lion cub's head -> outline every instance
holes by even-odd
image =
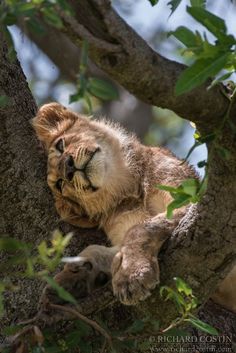
[[[75,201],[90,197],[95,194],[97,198],[104,192],[112,194],[114,197],[118,190],[123,188],[121,185],[125,186],[129,172],[128,159],[124,157],[124,147],[130,139],[124,132],[103,122],[90,120],[84,116],[76,114],[57,103],[52,103],[44,105],[40,108],[37,115],[33,120],[33,125],[39,138],[45,146],[48,154],[48,183],[50,187],[55,195],[61,195]]]

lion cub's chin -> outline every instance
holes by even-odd
[[[96,188],[100,188],[104,186],[105,180],[108,180],[109,168],[108,166],[109,164],[107,156],[106,158],[103,152],[99,152],[94,155],[94,156],[90,162],[86,169],[86,174],[92,185]]]

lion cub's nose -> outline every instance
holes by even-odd
[[[65,174],[66,180],[67,178],[70,182],[72,180],[75,172],[77,170],[74,163],[73,157],[70,155],[68,156],[67,156],[64,163],[65,163]]]

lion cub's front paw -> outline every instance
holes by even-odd
[[[123,303],[127,305],[134,305],[150,296],[151,292],[159,282],[159,267],[157,257],[151,257],[147,258],[143,257],[139,257],[134,251],[130,252],[129,248],[123,247],[116,255],[113,261],[112,268],[112,282],[114,295]]]

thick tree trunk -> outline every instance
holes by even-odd
[[[0,95],[6,95],[9,99],[8,105],[0,108],[1,123],[0,128],[0,154],[1,164],[0,183],[1,195],[0,212],[1,216],[0,231],[1,236],[13,237],[36,245],[45,239],[49,239],[53,230],[59,227],[58,218],[53,203],[52,197],[46,183],[46,157],[35,136],[29,120],[34,117],[37,108],[26,81],[25,77],[18,61],[10,57],[9,51],[2,31],[0,31]],[[7,294],[5,300],[5,314],[0,323],[0,331],[11,323],[23,320],[33,316],[37,310],[38,300],[45,284],[35,280],[14,278],[14,284],[19,285],[19,291]],[[96,243],[103,239],[100,232],[75,230],[75,235],[71,245],[72,252],[75,256],[79,250],[88,245],[92,238]],[[6,260],[6,255],[0,252],[0,270],[5,274],[1,268]],[[64,226],[66,232],[73,228]],[[79,235],[86,235],[79,240]]]
[[[50,230],[56,227],[56,219],[55,212],[52,206],[51,198],[45,184],[45,171],[46,165],[42,152],[40,157],[40,155],[36,139],[33,134],[29,120],[35,115],[37,107],[34,100],[30,92],[24,75],[17,60],[10,59],[8,49],[2,31],[0,33],[0,95],[6,95],[9,99],[9,103],[5,106],[0,108],[1,125],[0,129],[1,137],[0,141],[1,145],[0,154],[1,162],[1,202],[0,206],[1,218],[1,225],[0,230],[1,236],[3,235],[17,238],[23,241],[39,244],[40,240],[49,238]],[[20,281],[16,280],[20,287],[20,292],[9,294],[5,302],[6,306],[6,315],[0,324],[0,328],[19,318],[26,318],[35,311],[35,305],[41,290],[40,285],[35,280],[33,286],[31,280],[24,280]],[[5,256],[1,253],[1,264],[4,263]]]

